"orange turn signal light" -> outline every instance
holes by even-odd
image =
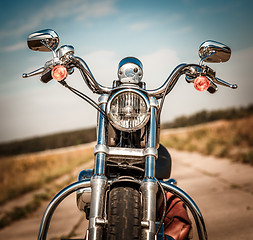
[[[196,90],[201,91],[206,91],[209,87],[210,83],[207,77],[203,76],[200,76],[196,78],[194,82],[194,86]]]
[[[52,78],[58,81],[61,81],[65,79],[67,75],[67,69],[63,66],[59,65],[55,65],[57,66],[54,66],[51,72]]]

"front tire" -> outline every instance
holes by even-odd
[[[131,187],[116,187],[109,192],[108,209],[108,219],[107,240],[139,240],[141,233],[141,204],[140,193],[135,189]]]

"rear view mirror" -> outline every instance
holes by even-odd
[[[227,46],[221,43],[215,41],[209,40],[202,43],[199,48],[199,56],[201,59],[201,61],[216,63],[225,62],[229,60],[231,55],[231,49]]]
[[[31,50],[38,51],[47,52],[54,51],[58,46],[59,42],[59,38],[57,33],[53,30],[49,29],[44,29],[46,30],[41,30],[33,33],[28,36],[27,41],[28,46]]]

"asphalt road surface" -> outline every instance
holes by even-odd
[[[205,219],[208,235],[210,240],[253,240],[253,167],[246,165],[232,163],[228,160],[220,159],[216,159],[212,157],[205,157],[196,153],[178,152],[180,151],[170,150],[173,161],[172,177],[178,180],[178,186],[188,193],[195,201],[198,205]],[[75,196],[73,193],[72,196],[65,200],[59,209],[57,209],[52,220],[52,224],[49,231],[48,239],[55,239],[73,233],[76,238],[84,237],[85,230],[87,227],[87,221],[84,221],[84,215],[76,209]],[[9,240],[28,240],[37,239],[40,221],[47,204],[46,202],[40,209],[27,219],[16,222],[0,231],[0,240],[8,239]],[[193,239],[197,239],[195,235]]]

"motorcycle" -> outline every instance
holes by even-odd
[[[103,86],[96,81],[86,62],[81,58],[74,55],[74,47],[70,45],[64,45],[58,48],[59,42],[59,37],[56,32],[50,29],[33,32],[28,36],[27,43],[30,50],[45,52],[52,52],[53,58],[46,62],[44,66],[32,72],[23,74],[23,78],[39,75],[42,82],[47,83],[53,79],[90,104],[98,111],[97,136],[97,142],[94,149],[94,169],[80,171],[77,182],[71,184],[60,191],[49,204],[42,219],[39,233],[38,240],[45,240],[53,213],[61,202],[72,193],[76,191],[77,206],[80,210],[86,213],[86,217],[89,221],[88,229],[84,238],[88,240],[117,239],[125,240],[130,239],[149,240],[174,239],[164,234],[164,223],[166,211],[166,192],[173,194],[180,199],[188,208],[194,219],[199,239],[207,240],[207,233],[203,217],[198,207],[191,197],[177,186],[176,180],[170,178],[171,159],[167,150],[159,144],[160,126],[160,117],[165,98],[171,91],[181,76],[185,75],[186,82],[193,84],[198,91],[207,91],[212,94],[218,90],[217,84],[234,89],[238,88],[236,84],[230,84],[216,77],[215,71],[202,63],[207,62],[216,63],[229,61],[232,49],[221,43],[209,40],[202,43],[199,49],[200,64],[180,64],[175,68],[161,87],[153,90],[146,90],[146,83],[142,81],[143,71],[142,63],[136,57],[127,57],[121,60],[118,67],[118,80],[113,81],[112,88]],[[69,85],[66,80],[73,72],[75,68],[79,70],[85,83],[92,92],[100,95],[98,104],[86,95]],[[160,216],[158,212],[158,201],[162,202]]]

